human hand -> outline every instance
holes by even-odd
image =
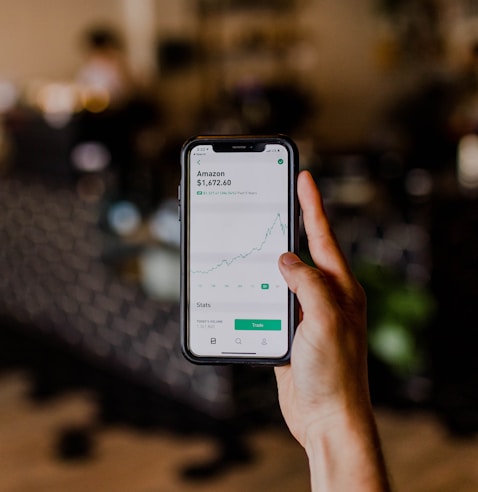
[[[279,268],[290,288],[297,296],[301,309],[301,319],[294,338],[290,365],[275,368],[281,409],[289,429],[306,451],[309,459],[312,490],[378,492],[390,491],[390,487],[369,396],[367,365],[366,302],[364,291],[353,275],[330,228],[319,192],[309,172],[301,172],[298,177],[297,186],[310,252],[316,268],[306,265],[293,253],[284,253],[279,260]]]
[[[309,435],[316,426],[328,425],[334,416],[341,416],[352,408],[357,412],[371,413],[367,375],[366,302],[363,290],[352,274],[332,232],[324,211],[322,199],[309,172],[301,172],[298,178],[298,194],[311,256],[317,268],[306,265],[293,253],[286,253],[279,259],[279,268],[290,288],[297,295],[301,309],[301,319],[294,338],[290,365],[276,368],[280,404],[285,419],[294,437],[305,447]]]
[[[364,291],[353,275],[330,228],[319,192],[309,172],[301,172],[299,176],[297,186],[310,252],[316,268],[306,265],[293,253],[284,253],[279,260],[279,268],[290,288],[297,296],[301,309],[301,320],[296,331],[289,365],[275,368],[282,413],[291,432],[307,452],[310,466],[312,490],[376,492],[390,491],[390,487],[369,396],[367,365],[366,302]]]

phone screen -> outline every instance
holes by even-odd
[[[227,358],[280,359],[288,354],[290,346],[290,292],[278,268],[278,258],[284,252],[292,249],[291,218],[291,204],[290,181],[294,175],[291,171],[292,161],[290,148],[280,143],[267,143],[254,151],[216,151],[214,144],[199,144],[189,149],[187,160],[188,169],[187,196],[187,270],[186,317],[188,350],[195,357]]]

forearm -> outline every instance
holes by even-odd
[[[312,492],[326,491],[383,492],[389,492],[390,488],[375,422],[372,412],[367,410],[361,414],[352,412],[345,413],[317,426],[309,432],[305,448],[308,456],[311,475]]]

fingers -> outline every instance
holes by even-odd
[[[325,276],[317,269],[311,267],[302,262],[297,255],[289,252],[282,255],[279,260],[279,268],[291,291],[297,295],[300,304],[303,312],[313,317],[320,318],[323,314],[333,301],[331,297],[331,293]]]
[[[302,209],[304,224],[308,240],[309,250],[315,265],[326,274],[333,277],[344,287],[349,287],[353,284],[352,276],[347,262],[340,248],[330,227],[324,208],[321,196],[309,171],[302,171],[298,177],[297,188],[299,201]]]

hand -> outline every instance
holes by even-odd
[[[284,253],[279,260],[279,268],[289,287],[297,296],[301,309],[301,318],[293,342],[290,365],[275,368],[282,413],[292,434],[306,450],[310,461],[313,490],[351,490],[388,490],[386,477],[369,396],[367,368],[366,303],[364,291],[352,274],[332,232],[326,216],[320,194],[310,174],[306,171],[299,174],[297,186],[310,253],[317,268],[306,265],[293,253]]]
[[[321,198],[310,173],[302,172],[298,179],[298,193],[311,256],[317,268],[306,265],[293,253],[283,254],[279,261],[279,268],[290,288],[298,296],[303,318],[297,328],[292,348],[291,365],[276,368],[281,408],[292,433],[301,444],[305,446],[305,435],[309,427],[321,419],[329,417],[346,406],[362,401],[368,403],[368,390],[366,356],[366,302],[363,290],[353,276],[331,230],[325,214]]]

